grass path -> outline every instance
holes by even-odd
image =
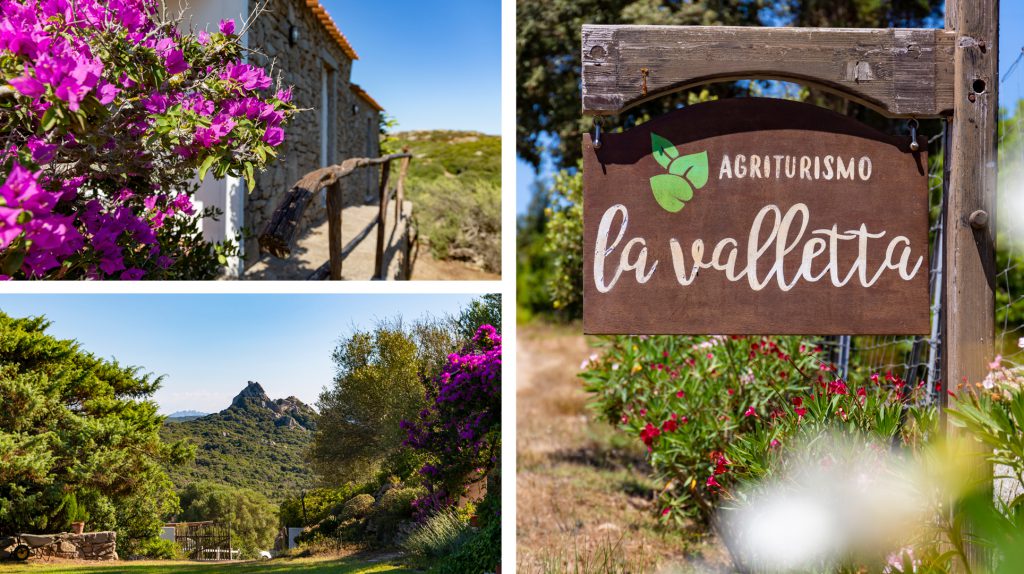
[[[51,563],[36,561],[20,564],[0,561],[0,574],[200,574],[265,574],[372,574],[376,573],[407,574],[413,571],[386,561],[374,562],[358,557],[347,557],[341,559],[319,558],[282,559],[267,561],[256,561],[229,563],[203,563],[183,561],[122,561],[105,563],[89,562],[69,562]]]
[[[517,340],[517,548],[518,572],[552,574],[565,572],[612,573],[723,571],[722,550],[713,544],[686,539],[683,533],[660,530],[655,515],[655,493],[658,486],[651,479],[641,441],[622,434],[598,419],[586,406],[588,398],[576,374],[582,361],[593,352],[581,334],[580,326],[519,325]]]

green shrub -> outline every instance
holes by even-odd
[[[361,518],[367,515],[372,508],[375,502],[374,496],[367,494],[359,494],[354,497],[344,504],[340,517],[346,520],[352,518]]]
[[[393,488],[387,491],[381,498],[379,502],[379,508],[385,513],[401,517],[412,516],[412,501],[426,494],[425,489],[421,488],[406,487],[404,488]]]
[[[402,548],[411,554],[424,558],[439,558],[453,554],[466,540],[470,532],[468,525],[462,521],[454,510],[445,510],[430,517],[403,542]]]
[[[494,521],[484,528],[474,531],[450,554],[445,556],[430,572],[438,574],[480,574],[486,572],[494,572],[501,559],[501,531],[500,522]]]
[[[180,546],[175,542],[158,538],[150,538],[139,542],[135,547],[133,556],[143,558],[165,560],[184,559],[184,554]]]

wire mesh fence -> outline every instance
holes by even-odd
[[[907,385],[927,387],[926,400],[936,400],[942,391],[943,265],[943,226],[946,190],[945,133],[932,137],[930,148],[929,181],[931,202],[930,235],[930,270],[931,332],[926,336],[851,336],[827,338],[822,344],[828,352],[827,359],[836,366],[839,375],[850,380],[868,378],[872,373],[891,374],[907,381]],[[995,308],[995,361],[1007,365],[1024,366],[1024,238],[1024,147],[1021,143],[1024,132],[1024,105],[1019,104],[1017,109],[1007,115],[1000,123],[999,144],[1000,179],[997,197],[997,266],[995,276],[996,303]]]

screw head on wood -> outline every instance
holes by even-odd
[[[989,215],[985,210],[976,210],[969,215],[969,222],[972,228],[979,230],[983,229],[988,225]]]

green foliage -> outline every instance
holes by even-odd
[[[0,431],[0,511],[0,535],[21,532],[53,532],[65,530],[72,518],[89,517],[92,528],[118,530],[119,551],[130,556],[133,549],[158,535],[163,517],[177,510],[177,498],[163,468],[186,461],[193,454],[184,444],[162,442],[159,433],[161,419],[151,398],[161,380],[111,360],[98,359],[73,341],[57,339],[46,334],[49,323],[43,318],[14,319],[0,312]],[[74,512],[68,515],[68,493],[75,493]]]
[[[487,324],[492,325],[500,335],[502,328],[502,320],[501,305],[502,297],[500,293],[491,294],[485,294],[478,298],[471,301],[469,305],[461,311],[456,321],[459,337],[464,342],[470,341],[475,334],[478,327]]]
[[[707,523],[712,517],[719,492],[714,482],[723,470],[719,455],[728,445],[757,426],[757,417],[768,417],[778,396],[809,386],[808,376],[817,376],[817,349],[796,337],[618,337],[602,337],[601,351],[589,360],[579,376],[593,396],[593,407],[610,423],[642,441],[647,447],[656,478],[665,486],[661,490],[662,520],[681,527],[694,519]]]
[[[324,390],[319,399],[320,421],[308,455],[313,467],[326,484],[337,485],[370,480],[381,467],[396,458],[401,459],[405,434],[399,427],[400,420],[413,419],[425,404],[425,388],[422,381],[440,371],[448,356],[457,346],[456,324],[449,320],[421,320],[407,327],[399,320],[381,322],[372,331],[360,331],[341,341],[332,356],[337,374],[333,385]]]
[[[374,496],[368,494],[358,494],[344,504],[340,514],[341,519],[360,518],[365,517],[371,510],[375,502]]]
[[[552,298],[552,304],[555,310],[563,309],[567,315],[574,318],[582,316],[582,271],[583,265],[582,242],[583,233],[582,212],[583,208],[582,185],[582,171],[578,170],[571,174],[565,171],[556,174],[552,190],[553,199],[549,221],[545,235],[546,252],[550,256],[554,273],[547,283],[547,290]]]
[[[436,559],[451,555],[470,537],[470,530],[468,524],[460,519],[455,509],[445,509],[430,517],[408,536],[402,544],[402,549],[415,556],[427,559]]]
[[[421,487],[401,487],[397,488],[392,488],[386,491],[379,501],[379,506],[382,511],[392,515],[404,517],[411,517],[413,511],[412,502],[425,494],[425,490]]]
[[[464,542],[457,546],[451,554],[445,556],[430,572],[438,574],[476,574],[495,571],[501,559],[501,527],[500,522],[494,522],[478,530],[471,532]]]
[[[493,273],[500,273],[501,195],[501,137],[470,132],[431,131],[397,133],[389,144],[394,149],[408,148],[414,157],[410,164],[406,188],[408,199],[414,202],[416,223],[422,235],[428,238],[432,254],[439,259],[467,260]]]
[[[261,550],[269,549],[272,545],[277,531],[278,519],[277,508],[264,495],[248,489],[232,487],[206,482],[190,484],[179,494],[182,511],[179,517],[181,521],[212,521],[225,522],[230,525],[233,547],[238,548],[243,559],[257,558]]]
[[[180,560],[185,559],[184,553],[179,545],[173,541],[157,538],[145,539],[142,543],[136,545],[132,552],[132,556],[155,560]]]
[[[272,412],[265,409],[247,409],[229,408],[221,412],[182,422],[165,422],[160,434],[166,441],[185,441],[196,446],[195,463],[169,466],[168,471],[175,484],[182,486],[197,482],[215,482],[230,486],[255,490],[273,500],[281,500],[287,493],[313,487],[305,457],[312,440],[310,429],[277,424]]]
[[[341,508],[343,504],[357,493],[351,484],[338,488],[319,488],[288,496],[281,503],[279,512],[281,525],[285,527],[296,527],[313,525],[319,522],[337,510]]]

